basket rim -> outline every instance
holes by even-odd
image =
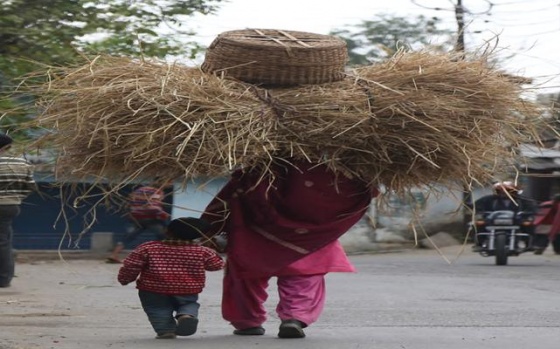
[[[271,29],[250,28],[246,29],[226,31],[218,35],[209,47],[210,49],[218,44],[225,44],[242,47],[274,47],[288,49],[316,50],[342,47],[346,47],[346,42],[339,38],[333,36],[308,32],[278,29]]]

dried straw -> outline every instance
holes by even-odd
[[[413,187],[448,181],[470,183],[491,178],[501,161],[513,158],[510,148],[536,135],[536,119],[540,110],[532,103],[521,99],[521,87],[488,64],[485,56],[459,61],[453,55],[429,52],[399,52],[388,62],[355,69],[342,81],[328,84],[268,89],[203,73],[199,68],[159,62],[137,61],[125,58],[101,57],[83,66],[50,71],[48,84],[40,87],[42,113],[34,123],[51,130],[37,145],[47,144],[60,150],[57,167],[58,179],[91,177],[119,182],[150,178],[171,179],[224,175],[233,169],[244,166],[265,166],[275,159],[306,159],[314,163],[326,163],[334,170],[349,176],[356,176],[373,185],[384,185],[398,191]]]

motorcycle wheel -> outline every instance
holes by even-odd
[[[507,236],[503,234],[502,234],[495,236],[495,249],[496,265],[506,265],[507,263],[508,258],[507,243]]]
[[[556,254],[560,254],[560,235],[557,235],[552,242],[552,244],[554,251]]]

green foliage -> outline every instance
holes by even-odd
[[[375,19],[364,21],[359,24],[342,29],[333,30],[330,34],[346,40],[350,58],[350,65],[362,65],[380,61],[394,54],[399,48],[416,49],[423,47],[444,50],[453,47],[453,31],[437,28],[440,21],[437,17],[429,18],[418,16],[413,19],[385,14],[379,14]]]
[[[12,63],[16,63],[17,67],[0,66],[0,70],[5,74],[20,73],[28,64],[16,61],[20,59],[37,61],[48,64],[66,64],[79,58],[78,50],[90,53],[109,53],[115,55],[136,55],[140,53],[153,57],[164,57],[170,54],[189,54],[193,47],[184,40],[195,33],[188,31],[178,32],[187,17],[198,13],[207,14],[215,12],[217,4],[224,0],[145,0],[141,1],[119,0],[51,0],[47,1],[27,0],[6,0],[0,6],[0,56]]]
[[[82,61],[84,55],[107,54],[113,55],[158,57],[162,58],[169,55],[184,55],[192,59],[202,50],[199,45],[187,40],[195,33],[181,28],[188,17],[197,14],[210,14],[216,12],[218,4],[226,0],[47,0],[3,0],[0,4],[0,118],[0,128],[5,131],[34,113],[17,107],[23,101],[28,101],[29,97],[13,95],[18,83],[18,79],[31,72],[35,72],[47,66],[68,65]]]
[[[92,43],[80,42],[80,47],[89,53],[103,52],[113,55],[164,57],[168,55],[184,55],[192,58],[202,50],[198,44],[185,39],[196,34],[190,30],[182,28],[188,17],[198,13],[206,15],[215,12],[217,4],[224,0],[152,0],[119,2],[115,0],[101,0],[92,5],[88,5],[87,9],[95,8],[97,12],[102,8],[111,9],[98,14],[95,21],[90,22],[84,29],[91,30],[104,37]]]

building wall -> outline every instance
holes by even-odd
[[[464,219],[466,211],[462,207],[463,195],[462,188],[456,187],[447,188],[442,186],[430,190],[426,188],[418,188],[411,191],[416,199],[414,200],[390,197],[385,202],[381,201],[377,214],[378,231],[376,235],[391,233],[405,240],[421,239],[439,232],[446,232],[459,238],[463,237],[466,230]],[[487,188],[474,188],[472,194],[472,201],[492,192]]]
[[[176,183],[174,190],[174,201],[172,209],[172,218],[186,217],[190,216],[195,217],[199,217],[205,208],[212,199],[227,182],[227,178],[198,178],[187,182],[186,186],[181,183]]]

